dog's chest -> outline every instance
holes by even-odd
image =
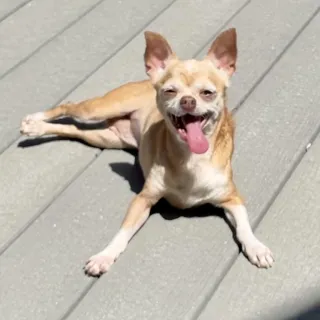
[[[217,203],[226,195],[228,186],[228,180],[226,176],[223,172],[216,168],[208,161],[204,160],[205,161],[192,161],[178,171],[176,175],[173,175],[167,189],[167,198],[172,204],[181,208],[186,208],[207,203]]]

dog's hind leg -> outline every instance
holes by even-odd
[[[135,148],[136,144],[134,140],[123,140],[114,127],[111,127],[100,130],[79,130],[76,126],[72,125],[65,125],[48,123],[43,121],[36,121],[30,120],[23,123],[20,129],[21,133],[25,135],[34,137],[38,136],[51,135],[57,135],[63,137],[79,139],[84,141],[90,145],[100,148],[113,148],[117,149],[124,148]]]
[[[22,122],[27,122],[31,120],[36,121],[42,120],[44,121],[48,121],[62,117],[72,117],[84,121],[88,120],[101,121],[114,118],[120,118],[127,115],[140,108],[148,104],[152,105],[155,100],[155,91],[149,81],[142,81],[140,82],[134,82],[126,84],[107,93],[105,96],[86,100],[76,104],[71,103],[63,104],[48,110],[31,114],[25,117]]]

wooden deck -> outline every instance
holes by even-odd
[[[202,0],[116,0],[0,0],[0,287],[0,318],[6,320],[131,320],[212,320],[258,320],[320,319],[320,27],[319,0],[228,0],[224,1]],[[121,151],[96,149],[77,142],[53,138],[27,139],[19,135],[20,120],[27,114],[51,107],[63,101],[77,101],[98,95],[126,82],[145,78],[142,60],[145,30],[160,32],[167,37],[180,58],[202,57],[215,36],[221,31],[232,26],[237,28],[239,52],[238,69],[229,92],[229,108],[234,111],[237,126],[234,162],[235,179],[240,190],[247,200],[251,221],[257,234],[274,252],[276,263],[271,270],[260,270],[252,266],[239,252],[231,231],[222,219],[212,215],[207,207],[196,217],[179,216],[173,208],[160,208],[159,213],[152,216],[108,274],[97,280],[84,276],[82,267],[87,258],[101,249],[118,229],[130,200],[143,184],[134,155]]]

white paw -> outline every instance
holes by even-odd
[[[100,253],[91,257],[87,262],[84,268],[86,274],[93,276],[98,276],[108,271],[109,271],[110,268],[114,263],[116,259],[114,256],[109,255]]]
[[[20,130],[21,134],[23,134],[29,136],[41,136],[45,134],[45,129],[46,123],[42,121],[37,121],[31,120],[25,121],[23,120],[21,124]]]
[[[38,113],[31,114],[26,116],[22,121],[23,122],[36,121],[45,120],[45,117],[44,112],[36,112]]]
[[[265,245],[255,238],[243,244],[243,250],[252,264],[253,264],[260,268],[269,268],[273,266],[274,260],[273,255],[269,248],[265,246]]]

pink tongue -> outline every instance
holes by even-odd
[[[209,148],[209,144],[201,129],[201,122],[199,121],[193,121],[195,122],[190,122],[185,125],[187,134],[187,141],[190,151],[194,153],[199,154],[205,153],[208,149]]]

